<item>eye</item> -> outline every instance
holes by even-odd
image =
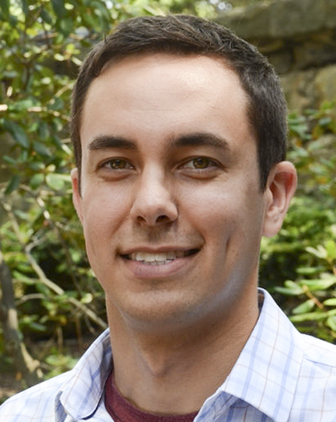
[[[198,169],[203,169],[208,168],[211,164],[211,162],[208,158],[204,157],[198,157],[192,160],[192,162],[194,167]]]
[[[218,166],[216,162],[207,157],[196,157],[192,159],[183,164],[183,168],[200,170],[207,169],[210,167],[213,167]]]
[[[128,161],[124,159],[120,158],[113,158],[115,159],[110,159],[104,162],[101,167],[110,169],[115,170],[121,170],[130,169],[134,169],[133,165]]]

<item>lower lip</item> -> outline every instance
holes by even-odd
[[[175,276],[184,271],[189,269],[189,266],[195,257],[199,253],[195,253],[195,254],[170,261],[165,264],[155,265],[144,263],[140,261],[123,259],[123,261],[127,267],[129,271],[131,271],[133,277],[143,279],[151,279],[164,278],[168,277]]]

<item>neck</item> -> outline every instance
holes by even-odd
[[[191,413],[199,410],[206,398],[213,394],[216,390],[225,380],[239,356],[258,318],[258,306],[256,296],[254,302],[242,308],[242,315],[238,316],[236,312],[228,312],[227,317],[219,320],[200,323],[195,327],[188,327],[168,333],[161,334],[134,330],[128,326],[120,315],[115,310],[108,306],[114,364],[114,370],[116,385],[123,396],[145,411],[166,414],[172,413],[172,408],[176,414]]]

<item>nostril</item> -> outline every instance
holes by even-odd
[[[157,217],[156,221],[157,223],[164,222],[169,220],[168,216],[164,215],[161,215]]]

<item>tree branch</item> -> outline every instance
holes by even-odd
[[[18,240],[25,253],[28,260],[32,268],[36,274],[40,282],[50,289],[52,291],[58,295],[64,295],[65,291],[55,283],[47,278],[43,270],[35,259],[31,253],[32,245],[26,245],[21,235],[18,223],[16,217],[11,208],[9,204],[4,204],[5,209],[12,222],[13,228],[16,234]],[[103,329],[107,328],[107,323],[97,316],[93,311],[78,300],[74,298],[69,297],[68,301],[83,313],[93,322]]]
[[[0,321],[2,322],[5,342],[5,346],[9,355],[13,357],[15,367],[18,373],[21,373],[23,377],[29,386],[33,385],[40,381],[42,376],[42,372],[40,368],[40,364],[37,360],[33,359],[27,350],[22,340],[22,336],[19,329],[17,313],[15,305],[15,301],[14,292],[11,274],[9,269],[3,258],[3,255],[0,248],[0,283],[2,294],[0,297]]]

